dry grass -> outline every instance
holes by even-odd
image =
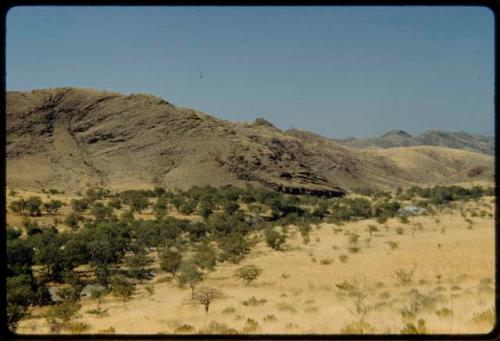
[[[412,217],[412,224],[422,224],[424,231],[414,236],[410,233],[399,235],[392,231],[401,224],[396,218],[386,221],[390,231],[372,239],[370,247],[360,244],[360,252],[346,255],[349,242],[349,235],[331,233],[333,224],[321,224],[325,228],[311,230],[311,240],[319,240],[306,248],[296,248],[303,243],[299,234],[287,241],[290,251],[274,252],[263,243],[258,244],[247,258],[238,265],[223,263],[206,279],[203,285],[218,288],[224,292],[224,298],[214,301],[207,315],[201,306],[190,304],[190,290],[176,287],[175,283],[161,280],[165,275],[161,272],[153,282],[139,285],[138,292],[145,292],[145,286],[153,285],[154,289],[150,295],[139,295],[129,302],[120,302],[108,295],[100,306],[109,314],[98,317],[85,312],[95,307],[95,300],[82,299],[82,317],[76,321],[89,327],[83,332],[94,333],[106,331],[119,334],[196,333],[201,331],[210,332],[221,330],[231,333],[235,331],[253,333],[335,333],[360,330],[377,333],[418,332],[425,329],[418,323],[419,318],[425,320],[426,333],[487,333],[492,327],[493,310],[488,311],[494,304],[494,219],[488,215],[474,218],[474,230],[469,230],[460,212],[440,213],[440,224],[436,225],[435,216]],[[367,281],[366,305],[377,308],[369,311],[361,324],[346,307],[352,306],[348,298],[340,294],[335,284],[354,280]],[[414,289],[427,297],[440,297],[432,308],[420,310],[411,324],[401,323],[401,310],[409,301],[408,292]],[[251,263],[264,270],[255,285],[249,287],[231,275],[237,268]],[[18,333],[47,333],[49,330],[37,307],[32,318],[21,321]],[[375,224],[373,220],[344,223],[342,229],[359,235],[361,240],[370,236],[365,226]],[[412,280],[403,287],[394,279],[395,270],[412,268],[417,264]],[[264,304],[241,304],[254,297],[256,301],[266,299]],[[396,241],[400,247],[392,249],[387,245],[390,240]],[[8,221],[13,224],[18,217],[8,214]],[[309,253],[313,253],[319,262],[311,262]],[[474,208],[475,203],[467,203],[467,208]],[[446,235],[440,232],[441,227],[446,228]],[[339,247],[332,249],[332,242]],[[63,207],[63,215],[69,208]]]

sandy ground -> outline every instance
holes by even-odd
[[[412,217],[407,225],[394,218],[382,225],[370,220],[346,223],[340,226],[324,223],[311,231],[309,244],[304,245],[301,236],[291,228],[285,252],[273,251],[263,243],[258,244],[247,258],[238,265],[227,263],[219,265],[215,271],[209,274],[202,285],[217,288],[223,291],[224,297],[214,301],[206,315],[203,307],[192,302],[190,288],[178,288],[161,270],[153,281],[138,285],[133,299],[127,302],[118,301],[111,296],[106,297],[101,306],[109,315],[98,318],[86,311],[96,308],[98,302],[86,298],[82,299],[81,317],[77,320],[89,325],[88,333],[97,333],[113,327],[117,334],[143,334],[178,333],[178,327],[186,323],[197,330],[208,326],[212,320],[242,332],[249,318],[258,323],[255,333],[339,333],[344,325],[359,318],[351,312],[354,308],[352,299],[342,295],[336,285],[345,280],[358,282],[363,285],[366,296],[365,302],[370,309],[364,320],[375,328],[375,333],[399,333],[404,325],[400,310],[409,303],[409,290],[416,289],[424,295],[439,293],[435,307],[416,316],[425,320],[428,333],[487,333],[493,326],[486,322],[474,322],[473,315],[494,308],[494,278],[495,270],[494,219],[490,217],[472,217],[473,229],[457,211],[436,216]],[[23,334],[48,333],[46,321],[40,317],[44,310],[38,308],[33,310],[32,317],[21,322],[17,332]],[[247,264],[254,264],[263,269],[262,275],[248,287],[233,275],[236,268]],[[393,272],[401,268],[408,270],[416,266],[411,285],[402,287]],[[361,252],[354,254],[349,253],[347,231],[359,233]],[[469,202],[466,207],[471,211],[487,210],[492,213],[493,198],[483,198],[479,204]],[[253,296],[266,302],[258,306],[246,306],[241,303]],[[366,240],[369,236],[367,226],[371,224],[378,225],[379,231],[374,233],[368,246]],[[451,309],[452,313],[450,317],[439,317],[435,311],[443,308]],[[392,250],[387,241],[398,242],[399,248]],[[154,292],[151,296],[144,288],[153,283]],[[489,287],[480,286],[480,280],[492,282]],[[341,262],[339,255],[348,255],[347,261]],[[416,223],[422,223],[423,231],[416,229]],[[404,232],[399,234],[396,227],[403,227]],[[270,314],[276,319],[270,321]]]

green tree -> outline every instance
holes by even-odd
[[[34,295],[32,287],[32,277],[27,274],[16,276],[8,277],[6,282],[7,318],[8,327],[14,332],[17,328],[18,324],[21,319],[27,316],[29,305],[33,303],[34,299]]]
[[[192,298],[194,299],[194,291],[196,287],[203,279],[203,274],[198,268],[198,267],[192,259],[190,259],[182,263],[180,267],[179,274],[177,278],[178,285],[182,287],[187,284],[191,289]]]
[[[168,248],[166,249],[160,253],[160,265],[161,269],[167,272],[173,274],[171,275],[175,277],[176,274],[180,268],[182,263],[182,255],[177,251],[172,250]]]
[[[194,262],[200,269],[212,271],[215,268],[217,259],[217,253],[214,247],[207,242],[203,242],[195,248]]]
[[[26,204],[26,211],[32,216],[41,216],[41,209],[40,209],[43,203],[40,197],[36,196],[32,196],[27,199]]]
[[[130,276],[141,281],[148,278],[151,270],[149,267],[153,263],[153,259],[147,255],[146,251],[142,249],[138,252],[131,255],[126,258],[125,262],[129,270],[128,269],[129,276]]]

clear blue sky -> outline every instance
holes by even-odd
[[[151,93],[182,107],[191,107],[228,120],[250,121],[263,116],[284,130],[291,126],[333,137],[364,137],[378,135],[392,129],[402,129],[414,134],[429,129],[452,131],[489,132],[494,131],[494,16],[488,9],[478,7],[195,7],[15,7],[7,15],[7,90],[23,90],[67,86],[103,89],[127,93]]]

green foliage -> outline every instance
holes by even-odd
[[[203,242],[195,248],[194,262],[200,269],[205,270],[213,271],[216,265],[217,259],[217,253],[215,248],[207,242]]]
[[[250,264],[244,266],[237,269],[235,273],[235,276],[245,281],[247,286],[248,285],[259,277],[262,273],[262,269],[261,269],[254,265]]]
[[[31,276],[27,274],[11,277],[7,277],[6,285],[7,319],[8,327],[12,330],[16,329],[20,320],[28,315],[28,306],[33,303],[35,299],[35,294],[33,291],[33,280]]]
[[[115,275],[110,278],[111,288],[111,292],[114,296],[126,301],[130,299],[134,293],[135,289],[133,284],[123,275]]]
[[[72,199],[70,203],[71,203],[71,205],[73,212],[80,214],[84,212],[88,209],[89,209],[90,204],[88,200],[86,199]]]
[[[48,202],[43,204],[44,209],[45,209],[48,214],[55,214],[61,208],[63,204],[62,201],[58,200],[51,200]]]
[[[108,206],[113,208],[116,209],[120,209],[122,208],[122,204],[120,198],[116,197],[109,200],[111,201],[108,202]]]
[[[282,251],[282,248],[286,241],[286,237],[284,233],[280,233],[271,227],[269,227],[265,229],[264,233],[266,244],[273,249],[277,251]]]
[[[219,256],[220,261],[229,261],[236,264],[240,262],[250,251],[250,244],[242,233],[233,232],[221,237],[217,240],[219,248],[223,251]]]
[[[126,257],[125,262],[128,268],[128,275],[133,278],[141,280],[149,278],[151,269],[149,267],[153,264],[153,259],[147,255],[144,249],[140,250],[140,251]]]
[[[81,308],[81,305],[75,302],[63,302],[52,306],[46,311],[45,317],[48,323],[53,327],[62,326],[70,321],[76,317],[78,313]]]
[[[64,220],[64,224],[73,230],[75,230],[79,228],[79,222],[83,220],[83,218],[80,214],[73,212],[66,216],[66,217]]]
[[[167,272],[172,274],[172,276],[176,276],[175,275],[180,268],[182,263],[182,255],[177,251],[172,250],[168,248],[167,248],[160,253],[160,265],[161,269]]]
[[[177,278],[178,285],[182,287],[186,284],[189,285],[192,291],[192,298],[194,298],[194,291],[197,284],[203,280],[203,274],[192,259],[189,259],[182,263],[179,270],[179,274]]]

